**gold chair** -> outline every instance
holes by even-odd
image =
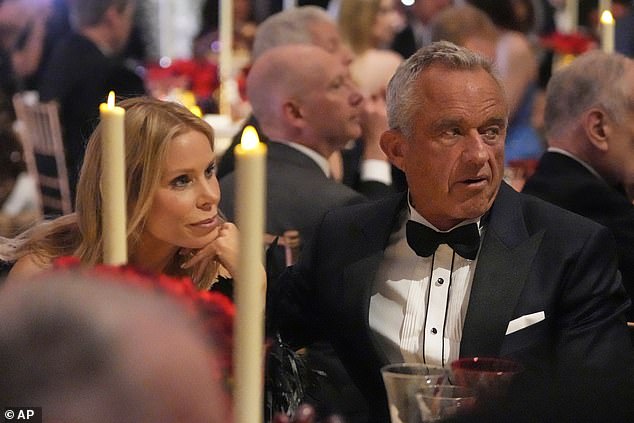
[[[58,103],[54,102],[40,102],[37,92],[23,92],[14,95],[13,102],[16,114],[16,130],[23,147],[27,170],[38,184],[40,195],[40,208],[43,215],[59,214],[67,214],[72,212],[72,203],[60,123]]]

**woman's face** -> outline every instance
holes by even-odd
[[[394,7],[393,0],[380,0],[380,5],[376,15],[374,24],[372,28],[372,33],[376,47],[386,47],[391,43],[396,33],[399,22],[399,17],[398,13]]]
[[[158,252],[160,247],[182,247],[196,249],[204,247],[218,236],[218,228],[222,221],[218,214],[218,205],[220,198],[219,184],[214,172],[215,164],[215,155],[207,138],[202,132],[190,131],[174,138],[168,145],[159,183],[155,193],[142,238],[142,243],[155,242]]]

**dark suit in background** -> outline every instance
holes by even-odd
[[[460,356],[499,356],[515,358],[526,366],[525,384],[519,386],[518,402],[502,417],[518,421],[533,421],[604,416],[607,422],[613,411],[617,417],[629,407],[625,398],[630,394],[632,349],[623,315],[629,304],[618,275],[613,240],[608,231],[591,221],[531,197],[517,193],[504,183],[486,220],[486,228],[479,255],[460,347]],[[276,285],[270,287],[268,317],[281,328],[284,337],[300,345],[321,337],[331,342],[349,373],[368,401],[372,422],[389,422],[385,393],[379,369],[386,362],[369,326],[368,315],[374,279],[390,236],[408,217],[404,194],[369,203],[344,208],[328,213],[319,226],[312,243],[295,266],[285,273]],[[543,311],[545,320],[505,336],[509,322],[521,316]]]
[[[105,102],[109,91],[114,90],[118,98],[124,98],[145,94],[143,81],[139,76],[125,66],[120,58],[107,56],[89,39],[73,31],[57,44],[41,76],[38,90],[42,101],[57,100],[60,105],[60,113],[70,185],[73,197],[79,171],[83,158],[86,141],[98,122],[100,103]]]
[[[541,159],[536,171],[524,186],[523,192],[533,195],[549,202],[598,222],[610,229],[616,241],[619,258],[619,269],[622,274],[623,283],[631,298],[634,298],[634,206],[622,191],[609,185],[603,180],[594,175],[580,163],[572,158],[558,152],[547,152]],[[628,320],[634,321],[634,312],[630,310]]]
[[[328,178],[323,171],[312,159],[296,149],[280,142],[269,141],[267,155],[267,188],[266,232],[275,235],[280,235],[287,230],[299,230],[302,242],[308,241],[313,236],[316,225],[325,212],[339,206],[362,202],[366,200],[361,194],[342,184]],[[235,219],[235,173],[231,173],[220,180],[222,196],[219,207],[231,221]]]

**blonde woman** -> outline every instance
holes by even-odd
[[[378,95],[384,96],[385,88],[389,79],[403,59],[399,54],[387,49],[394,37],[399,24],[399,16],[394,7],[393,0],[341,0],[338,18],[339,29],[344,40],[350,47],[354,55],[354,59],[350,66],[351,74],[366,97]]]
[[[213,128],[180,105],[144,97],[121,101],[120,106],[126,109],[125,122],[126,146],[126,188],[128,221],[127,225],[129,264],[143,271],[166,274],[172,276],[190,276],[200,289],[208,289],[220,274],[228,278],[235,273],[238,249],[237,230],[234,225],[223,220],[218,209],[220,190],[214,171],[215,161]],[[77,189],[76,212],[39,225],[14,239],[4,239],[0,246],[0,259],[15,263],[8,277],[10,280],[28,277],[49,268],[57,257],[75,255],[87,266],[102,262],[103,250],[102,197],[99,184],[102,172],[101,163],[102,128],[100,124],[90,138]],[[265,277],[262,269],[263,285]]]

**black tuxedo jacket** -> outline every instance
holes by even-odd
[[[631,298],[634,298],[634,205],[627,199],[626,195],[598,178],[578,162],[568,156],[554,152],[546,152],[542,157],[536,171],[524,186],[523,192],[536,196],[573,212],[589,218],[605,226],[610,229],[615,238],[619,257],[619,269],[622,274],[623,284]],[[630,309],[627,320],[634,321],[634,310]]]
[[[461,342],[460,356],[503,356],[517,359],[527,367],[526,378],[534,389],[523,396],[540,395],[534,402],[523,402],[530,413],[516,414],[513,419],[539,420],[533,413],[554,413],[543,404],[538,407],[527,405],[551,398],[555,405],[566,404],[565,411],[583,414],[596,404],[581,399],[603,390],[614,395],[623,392],[630,382],[632,349],[623,314],[630,304],[619,279],[613,239],[608,231],[596,223],[532,197],[520,194],[503,184],[488,216],[486,230],[480,250]],[[363,392],[371,407],[373,422],[387,422],[387,406],[379,368],[387,361],[375,343],[369,326],[368,313],[374,278],[390,235],[400,224],[407,202],[404,194],[376,202],[343,208],[327,214],[318,228],[313,242],[301,257],[299,263],[285,272],[276,284],[270,286],[269,317],[287,339],[301,345],[320,335],[331,341],[354,381]],[[544,311],[545,320],[505,336],[509,322],[522,316]],[[551,396],[545,388],[556,390],[558,396]]]

